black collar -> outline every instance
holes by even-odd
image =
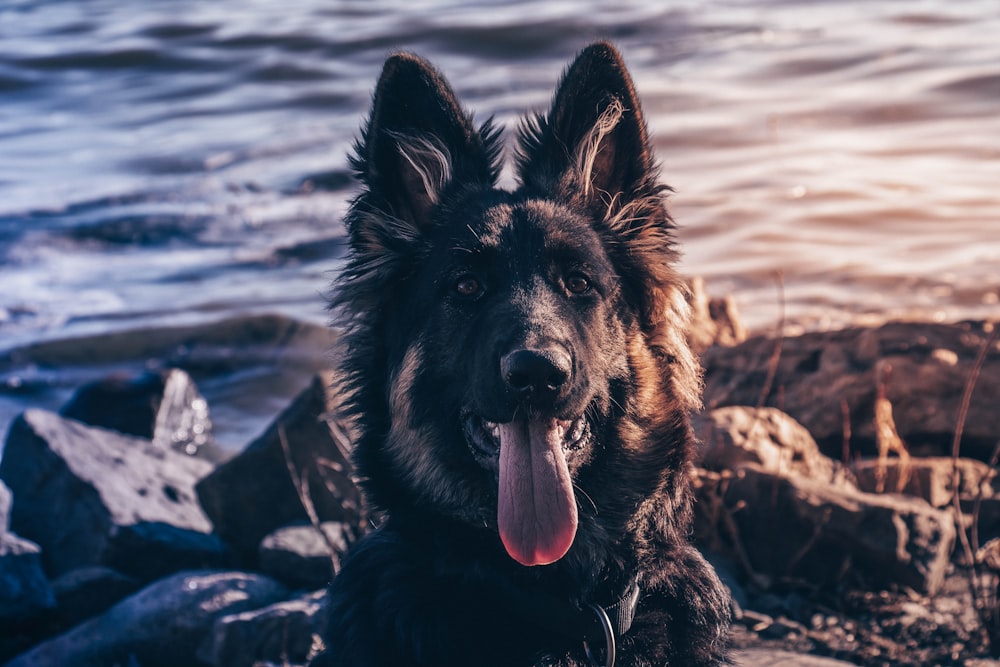
[[[574,603],[546,592],[506,589],[503,594],[511,608],[517,611],[521,618],[566,642],[578,645],[582,643],[588,658],[592,664],[602,667],[614,666],[616,643],[631,629],[640,597],[640,588],[637,578],[631,578],[619,593],[597,601],[585,601],[581,604]]]
[[[603,636],[585,639],[583,643],[585,653],[593,666],[613,667],[615,663],[617,641],[628,632],[634,619],[640,595],[639,585],[637,579],[633,578],[621,596],[613,603],[604,607],[593,602],[589,606],[601,628]],[[603,647],[595,652],[597,646]]]

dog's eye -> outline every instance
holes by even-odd
[[[568,291],[574,294],[583,294],[589,292],[591,288],[590,280],[585,275],[578,273],[571,273],[565,280],[565,284]]]
[[[459,277],[454,283],[453,288],[455,293],[463,297],[475,297],[483,291],[482,285],[477,278],[468,274],[466,274]]]

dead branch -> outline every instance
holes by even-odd
[[[284,423],[278,422],[278,435],[288,472],[301,504],[307,515],[313,528],[318,532],[326,544],[332,567],[332,574],[336,575],[340,568],[340,563],[336,548],[331,537],[324,529],[311,498],[309,485],[308,474],[298,474],[284,430]]]
[[[973,391],[985,361],[988,352],[997,339],[999,328],[996,324],[988,323],[989,333],[980,348],[966,383],[957,418],[951,452],[952,466],[952,505],[955,523],[961,544],[969,566],[969,585],[976,611],[991,646],[991,652],[996,653],[1000,630],[997,621],[1000,602],[993,593],[992,605],[984,591],[986,577],[980,571],[972,545],[963,525],[960,494],[960,475],[958,465],[962,435],[967,417]],[[1000,454],[995,451],[991,463],[992,468]],[[973,530],[976,526],[977,517],[973,515]],[[974,535],[978,542],[978,535]]]
[[[756,406],[758,410],[764,406],[771,391],[778,367],[782,351],[785,323],[785,299],[783,277],[783,271],[775,271],[776,286],[778,290],[779,320],[776,326],[776,343],[768,363],[768,372]]]

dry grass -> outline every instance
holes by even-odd
[[[319,534],[325,542],[331,562],[332,575],[336,575],[340,568],[340,562],[336,546],[331,538],[322,525],[312,500],[307,470],[299,471],[296,467],[286,435],[283,424],[278,423],[278,435],[289,475],[301,503],[313,527]]]
[[[906,487],[910,473],[910,454],[905,444],[899,435],[894,421],[892,405],[887,396],[887,389],[892,370],[890,364],[880,361],[876,368],[876,398],[874,408],[874,423],[878,453],[878,463],[875,471],[876,493],[883,493],[885,489],[889,453],[895,453],[900,459],[899,473],[896,483],[895,492],[900,492]]]

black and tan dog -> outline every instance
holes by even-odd
[[[345,366],[352,410],[360,433],[354,459],[368,502],[385,520],[352,551],[332,586],[327,654],[317,663],[355,667],[382,666],[713,665],[726,663],[730,598],[711,568],[688,541],[692,507],[688,473],[694,443],[688,413],[699,404],[700,370],[685,341],[686,293],[673,268],[676,255],[673,231],[636,93],[618,52],[599,42],[582,51],[559,84],[550,113],[526,122],[519,133],[516,191],[498,189],[500,134],[489,121],[477,129],[441,75],[421,58],[401,53],[385,63],[353,162],[363,186],[348,215],[351,255],[338,286],[348,345]]]

